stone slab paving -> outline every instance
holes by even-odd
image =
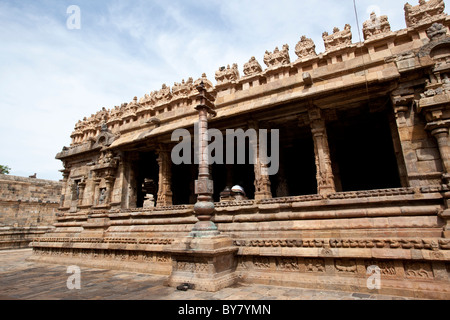
[[[87,268],[81,268],[81,290],[68,290],[67,285],[67,280],[72,274],[67,273],[67,266],[53,265],[26,261],[32,254],[31,249],[0,251],[0,300],[187,300],[248,300],[378,300],[414,300],[409,298],[381,295],[373,295],[347,292],[329,291],[259,285],[239,284],[215,293],[202,292],[193,290],[179,291],[166,285],[167,279],[166,277],[128,272]]]

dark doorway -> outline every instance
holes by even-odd
[[[365,112],[356,116],[352,116],[343,114],[339,115],[340,120],[327,125],[328,136],[331,152],[331,160],[337,167],[339,171],[339,176],[343,191],[365,190],[391,188],[396,188],[401,186],[391,133],[388,120],[388,116],[385,111],[375,113]]]
[[[309,127],[300,127],[296,124],[280,129],[280,166],[278,174],[270,177],[271,183],[271,189],[273,197],[281,197],[302,195],[317,194],[316,170],[313,139]]]
[[[157,163],[157,155],[153,152],[140,152],[136,160],[133,164],[133,169],[135,177],[136,187],[136,208],[143,208],[144,198],[147,192],[153,194],[155,199],[157,198],[158,187],[159,177],[159,167]]]

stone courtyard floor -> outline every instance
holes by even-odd
[[[81,268],[81,290],[68,290],[67,285],[67,279],[72,275],[67,273],[67,266],[45,264],[27,261],[32,254],[31,249],[0,251],[0,300],[181,300],[185,301],[198,300],[324,300],[413,300],[400,297],[381,295],[375,295],[345,292],[316,290],[259,285],[238,284],[215,293],[209,293],[192,290],[180,291],[165,285],[166,277],[128,272],[87,268]]]

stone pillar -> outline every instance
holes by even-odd
[[[84,179],[81,179],[83,180],[79,183],[78,184],[78,206],[82,206],[83,205],[84,193],[86,185],[86,183]]]
[[[450,141],[449,134],[450,120],[439,120],[427,124],[427,129],[431,130],[432,135],[436,138],[438,145],[442,161],[444,171],[442,179],[443,185],[443,194],[444,202],[446,209],[439,216],[446,221],[446,225],[444,226],[443,235],[446,238],[450,238],[450,171]]]
[[[399,168],[399,173],[404,187],[416,187],[421,185],[420,173],[418,166],[418,160],[416,151],[413,147],[413,138],[412,133],[415,127],[414,115],[408,117],[414,97],[413,93],[408,95],[393,95],[391,98],[395,117],[395,121],[397,133],[393,132],[393,138],[398,137],[398,140],[401,147],[401,154],[396,151],[397,161]]]
[[[444,183],[447,184],[449,183],[450,165],[450,146],[449,131],[449,127],[450,121],[446,123],[442,122],[441,124],[437,123],[427,125],[435,128],[431,130],[432,135],[436,138],[438,145],[441,157],[443,167],[444,171]]]
[[[203,86],[199,86],[198,88],[200,95],[200,103],[196,108],[199,113],[198,145],[199,149],[199,169],[198,180],[195,181],[195,192],[197,195],[197,201],[194,207],[195,213],[199,221],[198,221],[190,234],[195,237],[215,236],[219,234],[216,226],[211,220],[215,209],[212,196],[214,191],[213,182],[210,178],[210,169],[208,147],[209,142],[208,135],[208,113],[215,114],[214,105],[206,97],[207,93]]]
[[[195,187],[198,197],[194,209],[196,215],[199,221],[194,226],[189,236],[175,241],[170,248],[172,259],[172,271],[168,281],[169,285],[173,287],[181,286],[190,287],[197,290],[214,292],[234,284],[237,279],[236,271],[237,261],[235,257],[238,248],[233,245],[233,241],[229,236],[221,235],[213,221],[211,221],[215,209],[212,201],[213,187],[213,182],[210,178],[207,147],[208,143],[207,130],[207,113],[215,114],[212,104],[202,82],[197,88],[201,102],[196,108],[199,112],[199,143],[200,150],[199,175]]]
[[[115,178],[112,176],[108,176],[105,178],[106,186],[106,195],[105,204],[110,205],[110,204],[112,200],[112,195],[114,184]]]
[[[264,161],[261,157],[267,154],[266,148],[268,147],[265,145],[260,145],[259,132],[259,126],[257,122],[253,121],[249,123],[249,127],[257,132],[257,139],[253,143],[255,144],[254,151],[255,162],[254,167],[255,179],[254,183],[255,187],[255,200],[272,199],[271,187],[271,183],[268,175],[267,174],[267,166],[265,163],[268,161]]]
[[[100,193],[100,184],[101,180],[100,178],[96,178],[95,180],[94,178],[94,189],[92,201],[92,206],[94,206],[98,205],[98,201]]]
[[[332,194],[336,192],[333,172],[332,171],[328,141],[327,131],[326,130],[325,121],[322,117],[320,108],[312,107],[308,110],[309,122],[311,127],[314,144],[315,159],[317,171],[316,179],[317,178],[318,193],[322,195]]]
[[[166,147],[161,146],[158,151],[158,157],[157,161],[159,166],[159,183],[157,199],[157,207],[172,206],[172,198],[173,194],[171,190],[171,163],[170,152]]]

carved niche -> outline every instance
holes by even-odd
[[[325,50],[327,51],[331,51],[343,48],[351,44],[352,42],[352,36],[351,27],[349,24],[345,24],[344,30],[340,31],[340,29],[336,27],[333,30],[333,34],[329,35],[327,31],[322,34],[323,41],[324,39]]]
[[[281,50],[279,50],[277,46],[273,52],[266,51],[264,57],[264,62],[269,68],[271,67],[275,67],[283,65],[287,65],[290,64],[289,47],[286,43]]]
[[[420,0],[418,6],[413,6],[408,3],[406,3],[404,7],[405,15],[405,19],[407,27],[415,27],[419,25],[429,23],[438,20],[444,16],[445,5],[444,0],[431,0],[427,2],[426,0]]]
[[[305,37],[307,36],[302,36],[300,40],[297,44],[295,48],[295,52],[299,59],[306,59],[312,57],[317,56],[315,49],[316,48],[315,44],[312,39]]]
[[[363,31],[364,39],[366,40],[370,40],[379,37],[383,36],[391,32],[391,28],[388,19],[389,18],[385,15],[378,17],[376,16],[375,12],[371,12],[370,19],[364,22],[363,27]]]

